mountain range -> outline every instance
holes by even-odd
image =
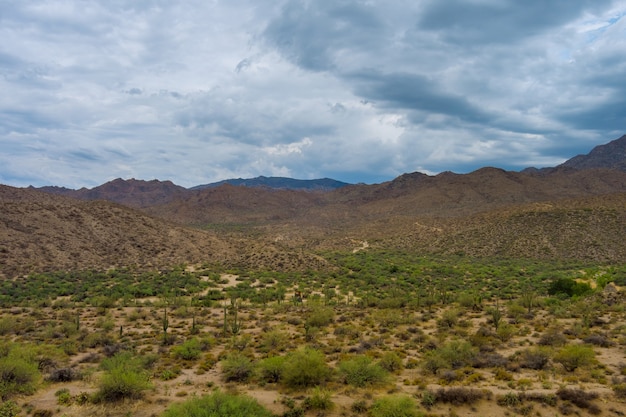
[[[320,254],[330,250],[352,251],[364,248],[405,250],[420,254],[450,254],[487,257],[521,257],[539,259],[573,259],[598,262],[626,262],[626,246],[621,242],[626,231],[626,135],[583,155],[576,156],[558,167],[511,172],[495,168],[483,168],[468,174],[443,173],[431,176],[420,173],[407,173],[385,183],[351,185],[332,180],[300,180],[261,177],[249,180],[233,180],[186,189],[169,181],[115,180],[91,189],[72,190],[58,187],[26,188],[0,187],[0,274],[9,277],[24,273],[65,269],[104,269],[112,267],[163,268],[179,263],[218,263],[222,265],[281,270],[330,268]]]

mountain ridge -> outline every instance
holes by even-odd
[[[185,263],[204,263],[278,271],[311,270],[331,267],[319,254],[329,251],[350,251],[367,246],[375,250],[401,249],[420,254],[461,254],[479,257],[522,257],[548,259],[573,259],[600,262],[626,262],[626,247],[622,243],[626,230],[626,172],[613,168],[577,168],[563,164],[548,170],[507,171],[499,168],[485,167],[467,174],[445,172],[435,175],[409,172],[385,183],[348,185],[325,192],[238,186],[229,184],[190,191],[169,181],[114,180],[93,189],[68,190],[61,187],[48,187],[43,190],[0,186],[0,274],[8,278],[30,272],[128,266],[139,268],[157,268]],[[623,137],[611,145],[614,153],[626,145]]]

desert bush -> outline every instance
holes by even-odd
[[[240,417],[271,417],[274,415],[252,398],[244,395],[234,395],[215,391],[212,394],[200,397],[195,397],[181,403],[177,403],[170,405],[161,417],[215,417],[219,416]]]
[[[439,348],[426,353],[424,363],[424,369],[434,374],[440,369],[455,369],[471,365],[474,361],[478,350],[468,342],[459,340],[453,340]]]
[[[6,349],[7,353],[5,357],[0,357],[0,398],[4,401],[16,394],[31,394],[35,392],[41,376],[38,367],[38,363],[31,357],[23,357],[21,353],[22,346],[14,345]]]
[[[583,339],[585,343],[601,347],[609,347],[613,345],[613,343],[604,335],[596,333],[593,333]]]
[[[331,375],[331,370],[328,366],[322,353],[312,348],[304,347],[290,353],[286,356],[283,374],[283,383],[287,386],[293,388],[300,388],[320,385],[327,381]]]
[[[475,368],[492,368],[505,367],[508,363],[508,359],[504,357],[498,353],[482,353],[475,356],[472,365]]]
[[[591,347],[583,345],[567,345],[559,350],[554,357],[554,361],[562,364],[566,371],[572,372],[580,367],[584,367],[592,364],[595,360],[595,352]]]
[[[591,293],[593,291],[589,284],[581,282],[578,282],[571,278],[558,278],[552,282],[548,288],[548,294],[553,295],[559,295],[571,297],[576,296],[580,296]]]
[[[540,370],[545,368],[549,362],[551,356],[550,352],[547,348],[541,347],[536,347],[523,350],[519,355],[519,361],[520,367],[530,369],[536,370]]]
[[[57,397],[57,404],[59,405],[63,405],[67,406],[71,405],[72,401],[72,397],[69,390],[70,389],[64,388],[55,392],[55,396]]]
[[[460,312],[456,309],[448,309],[442,313],[441,317],[437,321],[437,325],[441,328],[453,328],[458,322]]]
[[[401,358],[394,352],[385,352],[382,356],[379,361],[379,365],[384,369],[389,372],[397,372],[401,371],[404,367]]]
[[[265,382],[271,383],[275,383],[280,381],[284,370],[285,360],[286,358],[283,356],[272,356],[259,361],[257,368],[258,370],[259,379]]]
[[[438,390],[435,395],[437,402],[450,403],[455,405],[468,404],[472,404],[480,400],[484,397],[484,393],[481,390],[464,387],[454,387],[450,388],[442,388]]]
[[[613,391],[616,397],[622,399],[626,399],[626,383],[624,382],[618,382],[612,386]]]
[[[363,387],[383,384],[387,379],[388,375],[386,370],[376,363],[368,356],[358,356],[353,358],[345,360],[339,363],[338,370],[344,383],[357,387]]]
[[[552,329],[542,334],[538,342],[539,345],[546,346],[554,346],[552,347],[562,346],[567,343],[567,339],[558,329]]]
[[[144,391],[153,388],[149,381],[149,376],[147,372],[124,368],[120,367],[116,367],[106,372],[101,378],[99,384],[99,388],[94,397],[94,402],[108,402],[126,399],[138,399],[142,397]]]
[[[523,394],[519,394],[514,392],[509,392],[502,395],[497,395],[496,400],[497,404],[503,407],[515,407],[520,405],[523,401]]]
[[[580,389],[569,389],[565,388],[563,389],[559,389],[556,393],[558,398],[564,401],[568,401],[580,408],[587,409],[590,413],[594,414],[598,414],[599,408],[590,402],[598,398],[598,394],[594,392],[586,392]]]
[[[344,336],[350,339],[355,339],[359,337],[360,333],[354,326],[350,325],[342,325],[344,326],[339,326],[335,328],[334,333],[337,336]]]
[[[278,330],[272,330],[268,332],[263,334],[262,339],[260,345],[260,350],[263,352],[284,351],[288,340],[288,336],[284,333]]]
[[[52,370],[48,377],[46,379],[51,382],[69,382],[79,378],[80,376],[78,372],[75,369],[67,367],[69,368],[61,368]]]
[[[312,391],[311,395],[305,398],[302,407],[306,410],[319,410],[326,411],[330,410],[334,408],[334,404],[331,398],[331,392],[325,389],[319,387],[315,387]]]
[[[18,416],[20,411],[20,407],[13,401],[4,401],[0,403],[0,417],[14,417]]]
[[[310,327],[314,327],[319,328],[324,327],[332,323],[334,318],[334,312],[332,308],[324,307],[316,307],[309,313],[304,326]]]
[[[510,340],[517,332],[517,328],[514,326],[508,323],[504,322],[502,322],[498,327],[496,332],[497,338],[504,342],[506,342]]]
[[[239,352],[234,352],[227,355],[225,359],[221,363],[222,374],[223,374],[225,381],[246,382],[252,375],[254,370],[254,366],[251,359]]]
[[[202,351],[200,342],[197,338],[193,338],[187,340],[180,345],[172,348],[172,354],[175,358],[189,361],[193,360],[197,360],[200,356]]]
[[[363,400],[359,400],[354,402],[353,402],[350,408],[353,413],[359,414],[367,412],[368,408],[367,402]]]
[[[130,352],[124,351],[110,358],[103,359],[101,366],[105,371],[104,375],[100,378],[98,389],[94,396],[94,402],[109,402],[127,399],[137,399],[142,398],[144,391],[153,388],[149,381],[149,374],[145,369],[147,365],[142,358],[134,355]]]
[[[375,400],[369,410],[369,415],[372,417],[418,417],[422,414],[418,410],[415,402],[412,398],[405,395],[388,395]]]

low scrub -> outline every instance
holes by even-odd
[[[21,394],[31,394],[35,392],[41,377],[38,367],[38,363],[34,355],[28,354],[29,350],[20,345],[12,345],[6,348],[6,356],[0,358],[0,399],[5,401],[14,395]]]
[[[257,368],[258,376],[261,381],[268,383],[278,383],[282,378],[285,366],[285,362],[286,358],[283,356],[274,356],[263,359],[259,362]]]
[[[440,388],[435,394],[435,398],[437,402],[448,403],[456,405],[468,404],[472,404],[484,398],[485,394],[482,390],[475,389],[464,387],[455,387],[451,388]]]
[[[356,387],[363,387],[383,384],[387,381],[388,373],[380,364],[376,363],[368,356],[358,356],[353,358],[345,360],[339,363],[338,369],[344,383]]]
[[[550,360],[551,355],[549,349],[544,347],[536,347],[523,350],[519,355],[519,361],[520,367],[530,369],[537,370],[541,370],[545,368],[548,364]]]
[[[466,366],[470,366],[475,360],[478,350],[466,341],[454,340],[447,343],[441,347],[428,352],[423,365],[425,370],[435,374],[440,370],[445,369],[457,369]]]
[[[316,386],[324,384],[330,377],[332,372],[326,362],[324,355],[317,350],[306,347],[297,350],[288,354],[285,360],[284,369],[282,377],[283,383],[290,388],[303,388]]]
[[[312,391],[310,396],[306,397],[303,403],[303,408],[306,410],[311,410],[326,411],[334,409],[334,404],[331,398],[331,392],[325,389],[319,387],[315,387]]]
[[[149,374],[146,369],[151,363],[141,357],[125,351],[103,361],[101,366],[105,371],[98,384],[98,390],[94,396],[94,402],[111,402],[128,399],[138,399],[143,397],[144,391],[152,388],[152,384],[149,381]]]
[[[221,363],[222,374],[223,374],[225,381],[240,382],[247,382],[253,374],[254,366],[251,359],[244,355],[238,352],[234,352],[226,356],[226,357]]]
[[[594,392],[587,392],[583,390],[579,389],[559,389],[556,394],[558,398],[564,401],[568,401],[580,408],[585,409],[592,414],[599,414],[599,408],[591,402],[598,398],[598,394]]]
[[[219,416],[240,417],[271,417],[274,415],[262,406],[255,400],[244,395],[234,395],[215,391],[214,393],[204,396],[191,399],[181,403],[173,404],[160,416],[165,417],[215,417]]]
[[[582,345],[567,345],[558,351],[554,358],[555,361],[563,365],[566,371],[571,372],[581,367],[589,366],[595,362],[595,353],[592,347]]]
[[[372,417],[419,417],[423,414],[418,411],[415,401],[410,397],[403,395],[388,395],[375,400],[369,410],[369,415]]]

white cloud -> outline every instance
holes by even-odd
[[[552,165],[622,135],[626,118],[626,5],[625,1],[511,2],[452,0],[448,2],[396,0],[384,3],[286,0],[273,6],[242,0],[227,2],[209,1],[54,0],[5,4],[0,21],[0,182],[15,185],[93,186],[117,177],[170,179],[186,187],[233,177],[276,175],[300,178],[329,177],[351,181],[383,181],[405,172],[471,171],[485,164],[517,169],[530,165]]]

